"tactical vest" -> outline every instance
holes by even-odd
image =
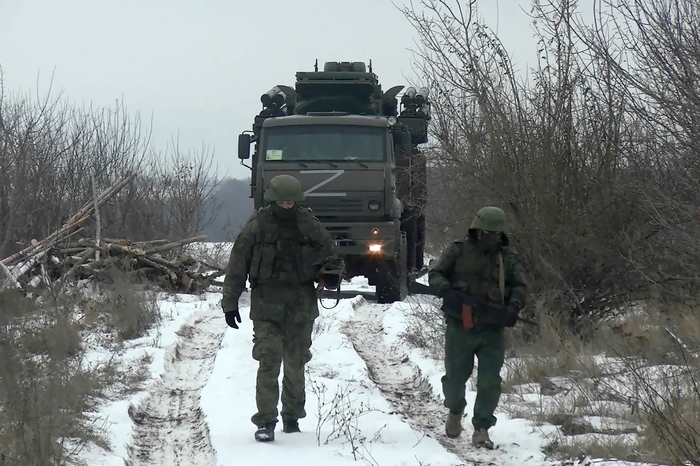
[[[268,282],[283,282],[293,284],[302,284],[312,282],[316,277],[319,264],[323,258],[321,239],[317,237],[317,221],[308,209],[299,208],[296,217],[296,225],[292,222],[281,222],[275,218],[269,206],[260,209],[257,219],[259,226],[259,234],[254,245],[249,275],[252,287]]]
[[[500,304],[504,303],[505,296],[505,267],[503,256],[507,251],[507,247],[502,247],[499,251],[486,252],[470,241],[458,243],[462,251],[456,261],[454,269],[449,279],[453,287],[471,296],[486,299],[492,302]]]

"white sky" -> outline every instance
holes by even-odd
[[[45,93],[54,73],[53,92],[62,91],[71,102],[80,105],[114,106],[116,100],[123,100],[130,114],[139,111],[146,123],[153,117],[153,146],[161,150],[178,134],[181,147],[200,149],[204,143],[214,150],[220,176],[248,177],[248,170],[240,166],[236,154],[238,133],[251,127],[254,115],[260,110],[259,96],[278,83],[294,86],[296,71],[312,71],[314,61],[367,61],[371,58],[384,89],[415,79],[411,64],[416,35],[411,25],[391,0],[257,0],[111,0],[0,0],[0,59],[6,91],[20,90]],[[529,21],[530,0],[480,0],[479,9],[486,22],[498,33],[521,70],[527,61],[534,63],[534,41]]]

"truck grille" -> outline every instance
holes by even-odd
[[[361,199],[339,199],[314,199],[310,202],[307,201],[307,205],[312,209],[314,213],[319,214],[348,213],[362,213],[364,210],[364,201]]]

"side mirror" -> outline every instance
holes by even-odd
[[[239,134],[238,143],[238,158],[242,160],[246,160],[250,158],[250,150],[251,138],[250,134],[246,133]]]

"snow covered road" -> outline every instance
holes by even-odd
[[[165,355],[164,372],[147,397],[138,407],[130,406],[128,413],[134,424],[128,462],[132,466],[211,466],[217,464],[216,453],[211,444],[208,425],[200,406],[200,393],[205,386],[212,372],[219,347],[225,331],[221,324],[221,317],[208,310],[193,313],[188,320],[176,333],[178,337],[177,342],[169,347]]]
[[[549,466],[562,463],[548,460],[541,451],[548,426],[537,427],[523,419],[509,419],[505,413],[497,413],[498,422],[491,435],[500,448],[494,451],[476,450],[469,445],[472,430],[468,417],[463,420],[465,431],[457,441],[443,436],[445,410],[441,402],[440,377],[443,369],[399,338],[407,325],[405,317],[407,307],[417,305],[413,298],[393,305],[372,304],[361,297],[343,299],[335,309],[322,309],[314,331],[313,358],[307,367],[307,417],[300,420],[301,434],[285,434],[278,429],[275,443],[258,444],[253,437],[255,427],[249,420],[255,409],[255,383],[257,364],[252,358],[252,325],[248,317],[246,293],[241,300],[241,330],[228,329],[219,307],[220,293],[207,293],[201,296],[171,296],[159,303],[166,317],[162,326],[130,346],[131,359],[144,350],[153,356],[151,383],[128,399],[106,403],[102,412],[111,424],[109,431],[113,449],[109,453],[95,446],[84,451],[85,463],[91,466],[228,466],[270,464],[317,466],[364,464],[372,466],[397,466],[518,465]],[[467,403],[472,407],[476,393],[467,391]],[[331,306],[335,300],[325,300],[324,305]]]

